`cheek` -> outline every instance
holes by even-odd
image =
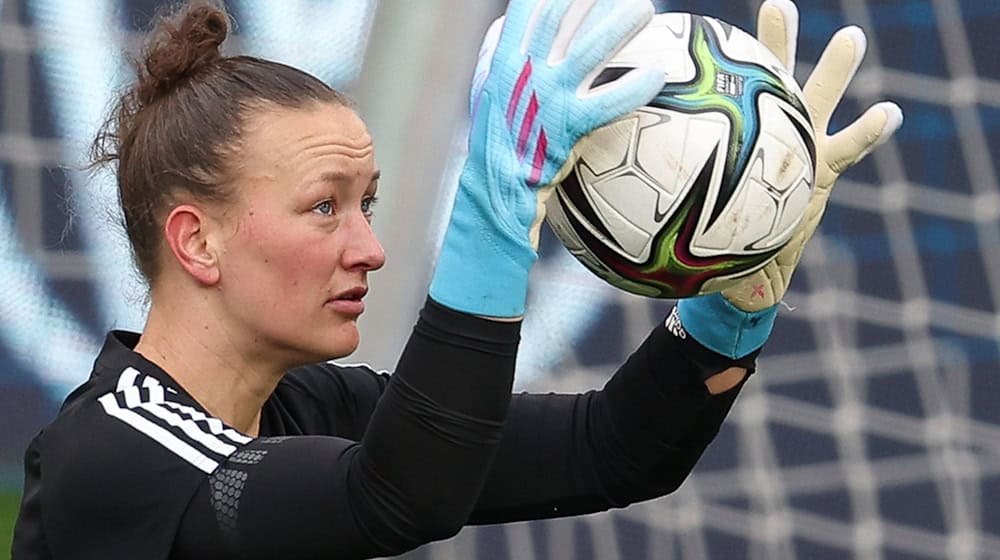
[[[266,286],[273,290],[284,290],[317,287],[313,284],[325,284],[336,269],[336,252],[330,249],[330,236],[304,224],[305,220],[287,219],[277,219],[271,216],[257,214],[249,217],[241,229],[240,238],[236,246],[247,257],[238,259],[242,262],[242,273],[254,277],[245,279],[260,287]],[[283,297],[294,295],[286,292]]]

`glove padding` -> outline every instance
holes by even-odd
[[[452,213],[430,289],[431,298],[452,309],[489,317],[517,317],[524,313],[529,270],[537,258],[538,231],[543,220],[545,200],[572,165],[572,148],[583,135],[649,102],[663,85],[662,69],[638,68],[617,80],[591,90],[590,85],[609,59],[650,21],[653,11],[649,0],[511,0],[499,33],[492,27],[481,50],[471,98],[472,128],[469,141],[469,153],[460,178]]]
[[[873,148],[889,139],[902,123],[902,112],[894,102],[881,102],[871,107],[852,124],[832,135],[827,134],[830,119],[862,61],[866,51],[867,39],[860,27],[850,26],[840,30],[833,36],[805,85],[803,93],[815,130],[817,159],[815,185],[804,216],[788,244],[763,268],[745,278],[735,286],[723,291],[724,296],[738,308],[747,311],[758,311],[777,304],[787,291],[793,273],[801,257],[806,244],[813,236],[821,219],[834,183],[841,173],[863,159]],[[761,7],[758,19],[758,38],[793,72],[798,18],[797,8],[790,0],[767,0]]]
[[[777,304],[784,296],[807,243],[813,236],[823,215],[832,188],[839,175],[864,158],[873,148],[889,139],[902,123],[902,112],[894,102],[881,102],[871,107],[852,124],[832,135],[827,134],[830,119],[863,59],[868,44],[864,32],[855,25],[840,30],[833,36],[805,85],[803,92],[815,131],[816,143],[816,174],[814,187],[805,213],[787,245],[762,268],[716,294],[683,300],[678,304],[682,325],[694,338],[715,351],[735,358],[753,351],[767,339],[777,312]],[[758,13],[758,39],[774,53],[790,72],[794,72],[798,14],[795,4],[789,0],[765,0]]]

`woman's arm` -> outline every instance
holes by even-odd
[[[207,478],[191,501],[180,528],[174,553],[176,558],[361,558],[396,554],[419,545],[454,535],[468,519],[496,452],[509,400],[520,324],[489,321],[446,309],[429,300],[394,373],[381,397],[360,442],[334,437],[312,436],[260,438],[250,442]]]
[[[514,396],[498,455],[470,523],[477,524],[576,515],[609,509],[665,495],[679,487],[719,429],[744,382],[741,375],[734,388],[712,396],[705,381],[730,368],[752,371],[757,352],[736,361],[709,351],[689,337],[684,338],[660,324],[601,390],[578,395],[524,394]]]

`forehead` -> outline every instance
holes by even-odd
[[[364,123],[352,109],[338,105],[318,103],[302,108],[267,107],[252,111],[245,122],[243,141],[243,165],[248,175],[270,175],[293,172],[306,172],[317,165],[344,167],[361,172],[374,166],[373,148],[371,138]]]

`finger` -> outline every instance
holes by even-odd
[[[489,55],[495,52],[499,41],[499,37],[505,21],[505,16],[501,15],[492,22],[485,33],[478,54],[478,58],[480,62]]]
[[[479,97],[486,79],[491,69],[493,57],[496,51],[501,31],[505,18],[502,16],[493,21],[486,32],[478,54],[478,58],[473,77],[472,86],[470,89],[470,116],[474,115],[476,111]]]
[[[596,69],[611,58],[635,36],[643,29],[653,16],[653,5],[647,0],[619,0],[611,12],[598,23],[576,38],[570,46],[568,57],[573,59],[574,65],[580,72],[580,78]]]
[[[588,112],[595,117],[594,122],[580,122],[585,132],[603,125],[629,113],[650,102],[660,91],[663,87],[664,81],[664,73],[662,68],[652,67],[637,67],[608,84],[602,85],[599,89],[594,91],[586,102],[590,104],[597,104],[598,110]]]
[[[554,65],[563,61],[573,39],[584,25],[594,26],[593,20],[595,16],[600,17],[601,12],[607,12],[607,1],[596,7],[598,0],[576,0],[569,8],[562,20],[547,59],[548,65]]]
[[[576,10],[570,10],[575,4],[575,0],[547,0],[547,2],[540,2],[541,7],[537,12],[537,20],[534,21],[529,33],[525,35],[522,45],[522,52],[531,53],[534,57],[548,58],[553,44],[565,17],[571,15],[575,15]]]
[[[874,147],[887,141],[902,124],[904,117],[899,106],[892,102],[881,102],[869,108],[862,116],[830,138],[825,150],[827,162],[833,172],[839,175],[848,168],[862,160]]]
[[[498,48],[512,52],[515,47],[523,52],[526,47],[526,40],[539,14],[539,10],[544,7],[544,1],[524,0],[510,0],[503,18],[502,30]]]
[[[804,90],[805,99],[815,126],[819,134],[826,134],[830,118],[855,74],[863,59],[867,48],[867,40],[863,31],[858,26],[849,26],[838,31],[831,39],[806,83]]]
[[[794,75],[799,17],[796,5],[790,0],[766,0],[759,9],[757,23],[757,38],[763,44],[774,54],[790,73]]]

